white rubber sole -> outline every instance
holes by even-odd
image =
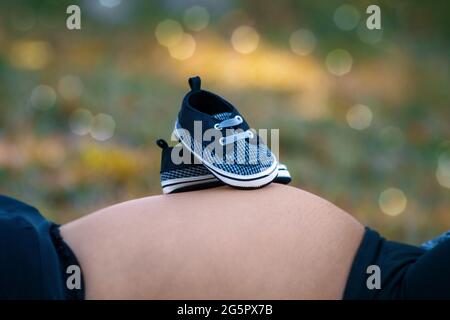
[[[219,180],[212,175],[211,174],[209,179],[205,179],[198,181],[189,181],[180,183],[176,183],[172,185],[168,185],[162,187],[163,192],[164,194],[168,194],[172,193],[177,190],[197,185],[216,182]],[[167,184],[172,180],[166,180]]]
[[[279,164],[278,167],[278,173],[277,177],[282,178],[287,178],[291,179],[291,176],[285,165],[281,164]]]
[[[278,173],[278,164],[275,158],[274,162],[269,168],[264,171],[260,173],[247,176],[242,176],[226,172],[226,171],[215,168],[210,164],[204,161],[202,157],[195,152],[183,141],[178,133],[177,124],[178,123],[176,120],[175,127],[173,133],[176,138],[181,141],[184,147],[191,152],[194,156],[196,158],[218,179],[224,183],[231,186],[241,188],[258,188],[266,185],[273,181],[276,177]]]
[[[205,175],[191,177],[177,178],[164,180],[161,184],[162,188],[164,194],[169,194],[180,189],[182,189],[198,185],[214,183],[221,181],[212,174],[207,174]],[[285,165],[279,164],[277,170],[277,175],[273,182],[278,182],[275,180],[279,178],[282,179],[292,179]]]
[[[290,174],[288,172],[284,171],[279,171],[277,177],[282,178],[291,178]]]

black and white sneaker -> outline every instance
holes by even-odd
[[[178,164],[174,164],[172,160],[172,153],[182,156],[184,148],[180,145],[173,147],[169,147],[166,141],[162,139],[155,141],[162,150],[160,176],[163,193],[167,194],[181,192],[198,190],[226,185],[218,179],[207,169],[201,164],[188,164],[182,163]],[[283,164],[278,164],[277,171],[277,175],[273,182],[284,184],[287,184],[291,182],[291,177],[287,167]]]
[[[278,176],[278,164],[275,156],[264,142],[249,126],[243,117],[233,105],[217,95],[201,89],[201,81],[199,77],[194,77],[189,79],[191,91],[185,95],[174,129],[174,135],[216,178],[228,185],[241,188],[257,188],[269,184]]]

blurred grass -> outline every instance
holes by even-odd
[[[190,76],[199,73],[205,87],[224,96],[238,107],[255,128],[280,128],[280,160],[288,165],[295,186],[311,191],[335,203],[390,238],[417,243],[450,227],[450,190],[437,179],[438,158],[450,151],[449,60],[450,22],[447,17],[449,6],[446,1],[381,1],[383,33],[380,40],[371,42],[364,28],[367,7],[371,1],[245,1],[223,2],[201,1],[119,1],[116,7],[103,7],[100,1],[78,1],[82,11],[82,31],[70,31],[65,28],[66,7],[74,1],[16,1],[0,2],[0,193],[11,195],[36,206],[47,216],[62,223],[114,203],[159,193],[159,150],[153,142],[160,137],[168,139]],[[183,60],[172,57],[193,49],[187,44],[174,53],[158,43],[154,33],[158,24],[166,19],[176,20],[195,41],[194,53]],[[89,111],[91,115],[105,114],[112,117],[115,125],[100,123],[96,133],[79,135],[74,132],[73,116],[80,109]],[[259,37],[256,49],[248,54],[241,54],[230,42],[233,31],[241,25],[253,26]],[[407,207],[397,216],[386,215],[380,207],[380,193],[389,188],[397,188],[405,194]],[[300,57],[291,50],[289,38],[296,29],[309,29],[317,39],[312,53]],[[339,29],[333,19],[336,9],[350,3],[360,14],[358,26],[348,31]],[[207,27],[200,31],[192,31],[183,19],[185,10],[195,5],[205,7],[210,16]],[[373,117],[367,128],[358,131],[349,126],[348,111],[356,104],[367,105]],[[336,48],[344,49],[352,58],[351,71],[339,77],[330,71],[345,64],[343,60],[327,66],[327,55]],[[64,85],[62,79],[68,75],[78,80]],[[112,134],[102,142],[97,136]],[[390,207],[398,205],[399,199],[393,199]],[[446,161],[442,170],[450,170]],[[82,86],[74,93],[78,81]]]

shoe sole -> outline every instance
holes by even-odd
[[[164,194],[168,194],[173,193],[184,191],[197,190],[209,188],[211,187],[224,185],[224,183],[216,178],[213,174],[207,174],[209,175],[204,175],[193,177],[177,178],[164,180],[161,184],[162,188]],[[285,165],[279,164],[277,168],[278,172],[274,182],[277,183],[287,184],[291,181],[291,177]]]
[[[242,176],[237,175],[228,173],[222,170],[219,173],[218,169],[212,167],[206,162],[183,141],[180,137],[178,133],[178,121],[176,121],[174,130],[173,131],[174,136],[201,162],[215,177],[224,183],[231,186],[239,188],[247,189],[251,189],[260,188],[272,182],[276,177],[278,173],[277,169],[278,165],[276,158],[270,168],[258,174],[251,175],[251,178],[242,178]]]
[[[205,178],[197,180],[190,180],[182,182],[174,180],[180,180],[176,179],[165,180],[162,184],[162,189],[164,194],[174,193],[176,192],[192,190],[194,189],[197,190],[203,189],[215,186],[223,185],[220,180],[216,179],[214,175],[208,175],[208,178]]]

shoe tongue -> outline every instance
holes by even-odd
[[[219,120],[221,121],[226,120],[230,118],[232,118],[233,113],[229,112],[222,112],[224,113],[220,113],[213,115],[212,114],[212,118],[217,119],[215,120]]]

